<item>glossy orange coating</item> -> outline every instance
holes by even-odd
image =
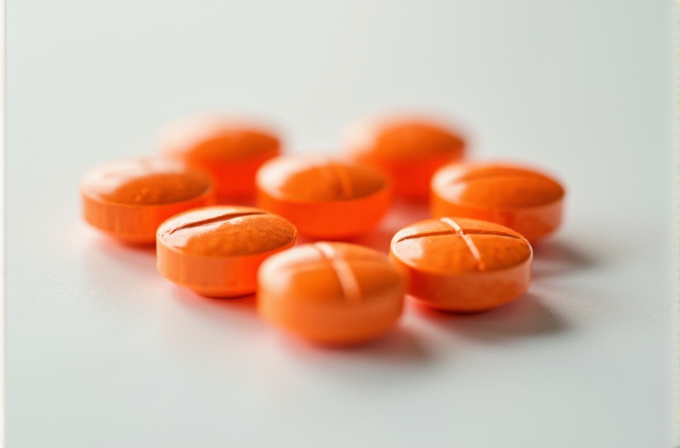
[[[359,235],[373,229],[387,212],[391,204],[392,192],[391,183],[386,175],[371,167],[319,157],[284,156],[272,160],[264,164],[257,174],[257,203],[259,207],[285,217],[295,224],[301,234],[314,238],[337,239]]]
[[[155,242],[156,231],[159,225],[168,218],[178,213],[194,208],[211,204],[214,200],[214,192],[212,180],[205,173],[176,161],[152,158],[136,158],[123,160],[99,166],[89,171],[80,181],[80,190],[84,219],[91,225],[117,239],[131,244],[150,244]]]
[[[166,126],[160,133],[159,142],[163,154],[179,159],[190,165],[200,168],[212,175],[215,182],[217,198],[221,201],[253,197],[255,193],[255,175],[260,166],[266,161],[280,154],[281,142],[275,132],[261,125],[218,114],[203,114],[180,119]]]
[[[409,280],[408,294],[421,303],[436,309],[460,312],[474,312],[486,310],[502,305],[523,295],[529,288],[531,273],[532,249],[528,241],[518,233],[501,225],[478,220],[445,217],[437,220],[433,219],[418,222],[398,231],[391,241],[390,256],[392,262],[407,273]]]
[[[388,119],[362,122],[351,127],[347,134],[345,149],[352,160],[382,168],[393,177],[395,185],[395,195],[409,199],[425,199],[429,196],[431,178],[436,170],[447,163],[461,160],[465,152],[465,141],[460,133],[447,125],[423,118],[394,118]]]
[[[341,243],[318,242],[313,244],[304,244],[277,254],[264,262],[259,271],[258,309],[262,317],[285,330],[311,341],[324,344],[341,345],[361,343],[382,335],[392,328],[401,314],[406,284],[403,274],[395,268],[383,254],[360,245]]]
[[[162,275],[175,283],[208,297],[234,297],[254,293],[257,288],[257,271],[261,263],[268,257],[295,244],[297,232],[294,226],[285,219],[256,208],[233,206],[213,206],[192,210],[170,218],[159,227],[157,234],[157,268]]]
[[[449,165],[440,169],[432,179],[431,209],[433,217],[455,216],[485,220],[503,225],[520,233],[531,242],[535,242],[554,232],[561,224],[565,191],[562,185],[554,179],[533,169],[517,165],[496,163],[465,163]]]

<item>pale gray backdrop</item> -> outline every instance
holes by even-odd
[[[673,446],[674,293],[673,258],[673,1],[653,0],[521,1],[517,0],[421,1],[54,1],[10,0],[8,4],[7,167],[7,430],[9,447],[308,447],[649,448]],[[569,186],[567,219],[562,233],[536,252],[535,281],[528,296],[493,312],[467,317],[423,314],[410,306],[399,328],[383,340],[356,350],[323,350],[289,339],[259,321],[249,300],[229,302],[201,299],[168,283],[156,273],[153,254],[111,244],[80,222],[77,182],[91,166],[128,155],[154,153],[157,128],[184,113],[217,108],[266,116],[286,129],[288,151],[337,150],[342,127],[356,118],[378,112],[415,108],[455,119],[472,135],[472,157],[526,160],[557,173]]]

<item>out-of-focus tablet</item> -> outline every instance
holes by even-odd
[[[431,210],[434,218],[453,216],[485,220],[503,225],[520,233],[531,242],[535,242],[555,232],[561,223],[565,191],[562,185],[551,177],[533,169],[517,165],[494,163],[462,163],[449,165],[440,169],[435,175],[432,182]]]
[[[96,167],[87,173],[81,180],[80,189],[84,218],[90,225],[124,242],[139,244],[150,244],[155,242],[156,231],[159,225],[168,218],[178,213],[194,208],[211,204],[214,200],[214,191],[212,182],[206,174],[179,162],[152,158],[137,158],[114,162]]]
[[[429,193],[431,178],[436,170],[447,163],[461,160],[465,152],[465,141],[460,132],[447,125],[429,119],[400,117],[377,120],[367,120],[357,123],[350,127],[346,135],[345,152],[352,160],[381,168],[392,176],[395,186],[395,196],[411,199],[426,199]]]
[[[253,197],[255,192],[254,180],[256,172],[264,162],[280,154],[281,143],[277,133],[264,125],[218,114],[203,114],[183,118],[169,124],[160,132],[159,143],[163,154],[180,160],[190,165],[195,166],[211,174],[215,182],[217,198],[221,201],[237,200]]]
[[[387,212],[391,204],[392,190],[391,183],[386,175],[371,167],[353,163],[337,161],[322,157],[283,156],[269,161],[258,171],[256,181],[258,191],[257,196],[257,203],[259,207],[289,219],[298,229],[301,234],[314,238],[327,239],[337,239],[359,235],[368,231],[375,227]]]

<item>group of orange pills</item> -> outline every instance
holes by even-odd
[[[400,118],[366,121],[351,128],[341,157],[281,155],[281,143],[276,133],[260,125],[215,115],[202,115],[174,122],[161,132],[159,156],[120,161],[95,168],[83,177],[80,186],[85,221],[123,243],[156,245],[158,272],[171,281],[207,297],[236,297],[257,293],[258,312],[267,320],[306,339],[325,344],[351,344],[371,340],[392,328],[402,313],[405,294],[427,307],[454,312],[478,312],[496,307],[524,295],[530,284],[533,243],[553,233],[560,224],[565,191],[558,181],[531,168],[503,163],[465,162],[465,140],[455,129],[428,119]],[[413,223],[397,232],[390,243],[389,256],[363,246],[342,241],[371,231],[388,212],[395,196],[408,201],[429,201],[433,219]],[[298,233],[315,242],[296,246]],[[258,208],[230,205],[255,200]]]

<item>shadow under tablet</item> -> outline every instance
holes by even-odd
[[[426,201],[416,202],[412,202],[396,199],[394,205],[376,228],[365,234],[347,240],[352,243],[364,245],[387,254],[389,253],[391,240],[396,232],[407,226],[419,221],[429,219],[430,215],[429,207]]]
[[[510,303],[488,311],[468,314],[459,314],[431,309],[416,303],[415,310],[433,324],[454,334],[491,343],[501,343],[513,338],[519,338],[545,336],[561,333],[568,330],[568,325],[558,314],[542,303],[538,296],[530,292]]]
[[[153,278],[160,275],[156,268],[156,254],[155,245],[131,245],[120,242],[106,236],[93,233],[86,246],[84,255],[85,267],[89,272],[108,283],[116,279],[120,280],[122,286],[128,286],[130,277]]]
[[[577,271],[588,269],[598,264],[597,260],[584,252],[576,246],[567,242],[558,240],[548,240],[533,247],[534,253],[534,257],[532,269],[532,275],[535,279],[539,279],[561,275]]]
[[[422,364],[432,360],[431,356],[424,343],[415,331],[398,323],[394,328],[384,335],[371,341],[347,346],[337,346],[317,344],[303,340],[277,329],[279,333],[279,341],[283,349],[306,358],[316,359],[326,356],[330,356],[334,359],[351,361],[368,364]]]
[[[174,285],[173,292],[174,298],[178,300],[186,307],[199,312],[204,311],[209,313],[214,311],[219,312],[236,312],[257,315],[257,303],[255,293],[234,297],[209,297],[203,296],[181,286]]]

